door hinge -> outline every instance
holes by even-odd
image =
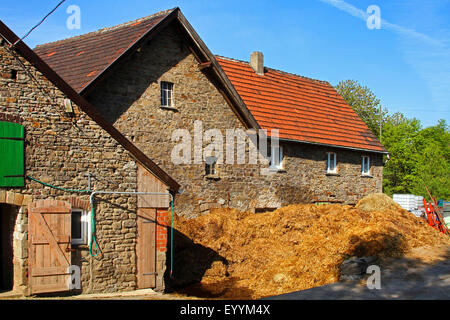
[[[78,250],[71,248],[71,237],[69,234],[68,238],[67,247],[66,245],[65,252],[75,252]]]

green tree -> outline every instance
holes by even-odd
[[[417,136],[421,129],[420,121],[416,119],[407,119],[398,115],[394,118],[388,118],[383,131],[383,143],[390,154],[389,159],[385,166],[383,184],[385,193],[389,195],[396,193],[410,193],[412,183],[414,179],[414,174],[418,160],[419,154],[417,143]]]
[[[414,178],[411,185],[411,189],[412,193],[428,197],[428,193],[425,188],[426,185],[433,196],[437,198],[450,200],[450,130],[444,119],[442,120],[437,125],[421,130],[417,139],[417,146],[421,149],[419,155],[414,173]]]
[[[422,129],[420,121],[416,119],[406,119],[402,114],[397,114],[388,117],[383,134],[383,142],[386,148],[390,153],[390,159],[387,163],[384,169],[384,180],[383,182],[385,193],[391,195],[395,193],[409,193],[423,196],[429,198],[425,186],[427,186],[434,197],[441,199],[450,199],[450,133],[449,128],[443,120],[439,121],[438,125]]]
[[[439,145],[435,143],[429,143],[422,152],[418,161],[417,166],[414,172],[414,178],[411,184],[411,193],[424,196],[424,197],[429,198],[428,193],[426,190],[425,186],[427,186],[431,194],[438,199],[443,199],[450,200],[450,190],[449,186],[450,176],[450,162],[446,160],[444,155],[445,151],[439,148]]]
[[[384,169],[384,177],[383,182],[384,192],[388,194],[401,193],[421,195],[428,198],[428,194],[425,188],[426,185],[435,198],[450,200],[450,134],[449,127],[445,120],[440,120],[436,126],[422,128],[421,122],[417,119],[407,119],[402,113],[388,114],[387,110],[380,107],[380,101],[370,89],[353,80],[348,80],[337,83],[336,90],[355,111],[372,131],[381,141],[390,154]],[[380,138],[380,121],[383,127],[382,133]]]
[[[387,114],[387,110],[382,108],[379,100],[371,90],[367,87],[354,80],[346,80],[344,81],[340,81],[335,87],[337,91],[359,116],[376,136],[380,138],[380,120],[383,126]]]

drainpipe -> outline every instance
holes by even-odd
[[[170,276],[172,279],[173,271],[173,220],[174,212],[173,208],[174,204],[174,199],[172,194],[168,193],[143,192],[129,192],[107,191],[93,191],[90,196],[91,212],[92,227],[91,234],[91,243],[90,241],[89,251],[92,257],[97,257],[99,254],[99,249],[98,244],[96,240],[95,233],[95,214],[94,199],[95,195],[100,194],[107,194],[128,195],[162,195],[169,196],[171,200],[171,250],[170,248],[171,254],[171,261]],[[92,250],[94,244],[96,247],[96,254],[93,254]]]
[[[90,173],[88,173],[84,175],[88,177],[88,191],[90,192],[92,191],[91,186],[91,178],[94,176]]]

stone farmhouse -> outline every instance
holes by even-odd
[[[0,148],[2,160],[0,167],[1,250],[2,288],[33,294],[69,291],[68,279],[77,274],[70,266],[80,267],[82,293],[123,291],[147,288],[163,289],[173,269],[168,253],[171,249],[169,230],[171,203],[175,213],[189,218],[208,213],[215,208],[228,207],[256,212],[271,210],[293,203],[354,203],[366,194],[382,191],[383,156],[387,153],[384,147],[329,83],[265,67],[263,53],[253,52],[248,62],[213,55],[177,7],[124,24],[29,49],[5,24],[0,23]],[[245,161],[237,161],[243,152],[236,147],[225,158],[216,148],[208,149],[212,144],[225,150],[228,139],[233,142],[240,139],[228,132],[249,132],[244,149]],[[264,155],[263,139],[255,141],[250,134],[262,130],[272,139],[278,131],[279,143],[269,140],[267,161],[250,161],[251,151],[257,149]],[[181,131],[193,139],[182,153],[190,161],[175,163],[173,155],[182,138],[174,139],[174,132]]]
[[[141,288],[163,289],[166,271],[166,259],[171,193],[175,194],[180,187],[177,183],[102,117],[99,112],[64,81],[5,25],[0,21],[0,235],[0,291],[10,291],[22,295],[75,291],[87,293],[126,291]],[[73,278],[72,289],[67,283]],[[73,265],[80,269],[72,271]],[[136,192],[145,193],[138,196]]]
[[[287,204],[303,202],[331,202],[353,204],[365,194],[382,191],[382,175],[384,147],[329,83],[283,72],[265,67],[262,53],[253,53],[250,63],[216,56],[212,54],[177,7],[134,21],[80,36],[35,47],[35,52],[46,62],[81,95],[99,110],[104,117],[181,185],[182,193],[175,196],[176,213],[189,217],[205,214],[216,207],[229,207],[256,212],[278,208]],[[224,138],[230,129],[266,129],[269,136],[273,129],[279,130],[279,148],[268,153],[273,159],[268,163],[230,164],[218,161],[218,157],[204,157],[201,163],[174,164],[170,156],[178,142],[172,139],[173,130],[187,129],[194,138],[195,121],[201,121],[202,131],[220,130]],[[196,142],[208,146],[208,138]],[[262,170],[264,166],[273,174],[264,174]],[[194,146],[191,151],[194,159],[196,151]]]

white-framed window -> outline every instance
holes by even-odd
[[[161,84],[161,106],[163,107],[167,107],[171,108],[174,106],[173,97],[173,90],[174,84],[169,82],[166,82],[162,81]]]
[[[90,213],[87,211],[79,209],[73,209],[71,216],[71,243],[74,245],[85,245],[89,244],[90,236]]]
[[[362,167],[361,171],[362,175],[370,176],[370,157],[368,156],[363,156],[362,159]]]
[[[271,147],[270,164],[270,169],[278,170],[282,170],[283,168],[283,159],[284,161],[283,147],[281,146],[275,147],[277,146],[273,146]]]
[[[217,162],[218,159],[215,157],[207,157],[206,160],[205,168],[205,172],[206,176],[213,176],[217,174],[216,168]]]
[[[333,152],[329,152],[328,154],[327,152],[327,173],[330,174],[336,174],[337,172],[337,154]]]

